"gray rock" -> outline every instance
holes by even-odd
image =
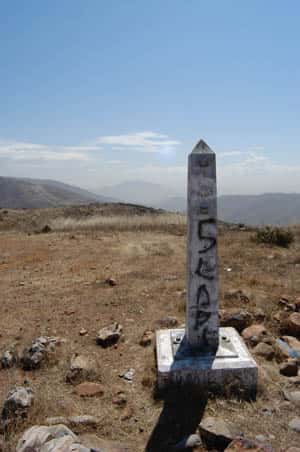
[[[6,350],[3,354],[0,360],[1,366],[4,369],[10,368],[14,366],[17,362],[17,355],[15,351],[13,350]]]
[[[166,328],[173,328],[178,326],[179,324],[178,320],[176,317],[172,316],[166,316],[166,317],[161,319],[157,321],[155,325],[155,329]]]
[[[56,417],[52,417],[46,418],[46,424],[50,426],[56,425],[63,424],[68,426],[70,423],[68,418],[66,417],[58,416]]]
[[[21,367],[25,370],[32,370],[40,367],[43,361],[48,357],[49,353],[53,352],[58,341],[58,338],[46,337],[40,337],[35,339],[30,346],[25,348],[20,358],[20,363]]]
[[[117,343],[121,336],[123,328],[121,327],[123,326],[116,322],[114,323],[101,329],[98,333],[96,339],[96,343],[104,348],[108,347]]]
[[[202,444],[200,436],[197,434],[192,434],[187,437],[184,438],[173,447],[174,452],[179,452],[188,450],[193,449],[196,447],[198,447]]]
[[[78,384],[84,381],[92,381],[98,378],[98,371],[97,366],[93,360],[89,356],[85,355],[78,355],[76,354],[72,356],[69,371],[67,372],[66,379],[67,382],[73,384]]]
[[[222,419],[218,419],[213,417],[207,417],[200,423],[199,427],[200,435],[202,440],[208,448],[221,448],[222,451],[227,447],[236,436],[232,426],[227,424]]]
[[[290,429],[295,431],[299,433],[300,433],[300,417],[298,417],[293,419],[289,422],[289,424],[288,425]]]
[[[230,308],[228,309],[219,311],[220,317],[220,325],[224,327],[231,327],[235,328],[239,332],[243,331],[246,328],[252,323],[253,319],[252,314],[245,310],[236,308]]]
[[[284,395],[287,400],[293,403],[293,405],[294,405],[300,408],[300,391],[284,391]]]
[[[77,436],[69,429],[63,425],[57,425],[52,427],[42,426],[34,426],[25,431],[23,435],[19,441],[17,445],[16,452],[26,452],[30,451],[39,452],[46,450],[51,450],[55,451],[55,449],[51,446],[56,445],[51,442],[57,439],[69,438],[69,444],[71,444],[77,440]],[[42,448],[48,443],[52,449]]]
[[[97,436],[93,434],[84,434],[79,436],[82,443],[83,444],[91,450],[89,451],[93,450],[99,452],[133,452],[132,448],[129,449],[129,448],[126,444],[118,442],[108,440],[100,438]]]
[[[78,416],[72,416],[67,418],[68,421],[71,426],[72,427],[85,426],[89,426],[93,427],[97,425],[100,421],[95,416],[89,415],[80,415]]]
[[[253,352],[253,353],[266,359],[267,360],[271,360],[274,358],[275,352],[273,347],[263,342],[261,342],[254,347]]]
[[[281,364],[279,369],[281,374],[288,377],[292,377],[297,376],[298,370],[298,364],[296,360],[292,360],[292,359]]]
[[[129,369],[123,373],[119,375],[119,376],[127,381],[132,382],[135,372],[135,370],[131,368]]]
[[[34,399],[33,392],[31,388],[23,387],[17,387],[9,392],[4,402],[2,413],[2,419],[5,424],[16,421],[19,417],[23,418],[27,416],[28,411],[32,405]]]

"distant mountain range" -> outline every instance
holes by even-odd
[[[0,208],[39,208],[92,203],[97,202],[101,203],[122,202],[143,205],[173,211],[186,212],[186,198],[177,195],[166,187],[162,185],[138,181],[122,183],[111,187],[104,187],[95,193],[74,186],[51,180],[46,180],[22,178],[0,177]],[[300,194],[271,193],[258,195],[232,195],[220,196],[218,200],[218,214],[220,220],[235,223],[243,223],[251,225],[273,224],[286,225],[300,222]]]
[[[37,208],[52,207],[76,204],[85,204],[93,202],[110,202],[115,201],[111,198],[97,195],[86,190],[81,189],[77,187],[51,180],[45,180],[21,178],[0,177],[0,207],[5,208]]]
[[[284,225],[296,223],[300,223],[300,194],[294,193],[289,194],[279,193],[269,193],[258,195],[226,195],[218,197],[218,215],[221,220],[236,223],[243,223],[251,225],[274,224]],[[123,201],[144,204],[155,207],[166,209],[164,210],[186,212],[186,197],[178,196],[162,185],[136,181],[119,184],[112,187],[105,187],[98,192],[103,194],[117,198]]]

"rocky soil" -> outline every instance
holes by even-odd
[[[220,318],[222,325],[235,327],[241,334],[259,365],[259,383],[256,401],[244,401],[236,387],[228,387],[227,397],[210,397],[205,394],[191,396],[178,393],[160,401],[155,398],[155,374],[154,333],[156,329],[184,324],[185,296],[185,237],[182,231],[161,232],[141,231],[95,231],[34,234],[26,229],[10,231],[8,227],[0,233],[0,299],[1,307],[0,328],[0,405],[1,417],[0,450],[7,452],[90,450],[109,451],[177,451],[181,450],[278,451],[297,452],[300,442],[300,250],[299,232],[296,242],[288,249],[255,244],[251,239],[252,231],[221,227],[219,240]],[[48,217],[42,218],[42,212],[27,212],[28,219],[40,214],[39,227],[47,224]]]

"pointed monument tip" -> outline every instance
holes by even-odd
[[[194,153],[213,153],[212,149],[208,146],[204,140],[200,139],[198,143],[196,145],[192,151]]]

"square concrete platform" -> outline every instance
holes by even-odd
[[[208,389],[210,392],[228,395],[228,394],[237,392],[239,396],[254,399],[256,395],[258,369],[256,363],[250,354],[245,344],[240,336],[234,328],[220,328],[219,333],[219,347],[216,356],[195,354],[186,344],[185,329],[176,329],[160,330],[156,332],[156,348],[158,368],[158,389],[160,393],[170,385],[176,385],[176,387],[183,385],[194,385]]]

